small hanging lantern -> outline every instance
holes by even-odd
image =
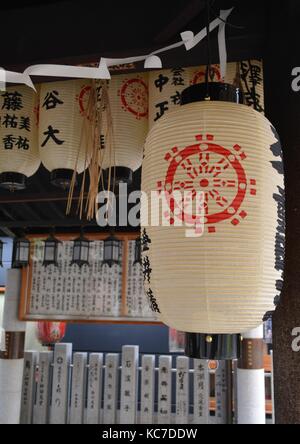
[[[110,267],[115,264],[120,265],[121,248],[122,242],[113,235],[110,235],[109,237],[104,240],[104,256],[103,260],[102,265],[106,264]]]
[[[37,328],[36,333],[38,341],[44,346],[50,347],[52,348],[54,344],[61,341],[65,335],[66,331],[66,324],[67,323],[63,322],[37,321]]]
[[[73,251],[72,260],[71,265],[76,264],[80,267],[84,265],[89,265],[89,258],[90,240],[84,237],[83,232],[81,232],[80,236],[76,239],[74,240]]]
[[[99,163],[103,172],[105,184],[108,185],[110,173],[112,182],[118,190],[118,183],[125,183],[130,184],[133,179],[133,172],[141,167],[143,154],[143,147],[148,130],[148,73],[140,74],[123,74],[113,76],[109,83],[108,92],[112,122],[108,120],[106,115],[103,115],[103,127],[101,130],[101,145],[99,153]],[[109,148],[109,127],[112,123],[113,129],[113,153]]]
[[[30,248],[30,241],[24,237],[20,238],[19,238],[14,241],[13,254],[13,267],[15,268],[24,267],[28,265],[29,264]]]
[[[74,80],[45,83],[41,84],[40,99],[39,145],[39,151],[41,160],[44,166],[50,173],[50,180],[53,185],[65,189],[69,189],[72,184],[74,169],[79,175],[88,167],[89,161],[86,157],[85,146],[87,143],[87,135],[90,129],[88,125],[89,121],[85,119],[86,113],[85,109],[88,102],[91,86],[89,80]]]
[[[62,242],[56,238],[55,238],[53,234],[51,234],[44,242],[44,255],[43,266],[48,267],[46,266],[54,264],[52,265],[58,266],[57,258],[58,256],[58,245]]]
[[[41,163],[38,148],[38,124],[37,119],[38,101],[36,92],[24,85],[13,86],[8,88],[0,93],[0,118],[1,122],[0,131],[0,187],[12,191],[24,189],[26,185],[27,178],[33,175],[38,169]]]
[[[137,264],[137,263],[141,265],[142,264],[141,253],[141,239],[139,236],[135,241],[135,255],[133,265]]]
[[[4,243],[0,238],[0,266],[3,267],[3,260],[2,262],[3,254],[3,247]]]

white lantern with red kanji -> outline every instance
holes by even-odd
[[[28,87],[20,85],[13,87],[9,87],[0,93],[0,186],[7,189],[13,190],[26,188],[26,179],[34,174],[40,166],[40,160],[38,146],[38,133],[37,129],[38,107],[38,94]]]
[[[86,146],[90,142],[91,136],[90,122],[86,115],[88,107],[91,84],[90,80],[71,80],[41,84],[40,103],[39,144],[40,155],[42,162],[45,167],[51,174],[51,183],[65,188],[69,187],[74,171],[80,174],[88,167],[89,163]]]

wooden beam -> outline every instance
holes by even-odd
[[[14,193],[0,194],[0,204],[7,204],[28,203],[32,203],[53,202],[64,202],[68,200],[68,194],[48,192],[40,193],[18,193]],[[80,196],[76,194],[73,198],[74,202],[78,200]],[[85,197],[88,195],[86,194],[83,196]],[[1,208],[2,212],[4,210]]]
[[[164,43],[169,41],[176,36],[178,38],[180,31],[182,31],[184,27],[188,25],[190,21],[200,14],[205,8],[206,0],[193,0],[188,2],[179,14],[177,14],[175,18],[158,33],[154,39],[154,43]]]
[[[111,17],[115,12],[115,6],[108,3],[104,5],[95,3],[89,8],[90,1],[86,1],[84,24],[89,22],[89,26],[85,26],[82,21],[82,6],[63,1],[60,5],[47,5],[26,10],[5,11],[2,15],[2,35],[11,35],[2,51],[1,60],[2,66],[11,70],[21,71],[30,64],[43,63],[74,64],[93,62],[99,63],[100,57],[124,57],[149,53],[165,44],[177,42],[179,38],[180,27],[197,32],[206,24],[198,19],[205,0],[180,1],[172,2],[172,11],[174,11],[174,19],[170,21],[170,3],[159,0],[152,0],[147,7],[147,16],[138,3],[135,8],[133,2],[118,5],[119,13],[114,16],[114,27],[109,19],[103,21],[99,28],[98,17]],[[236,1],[237,5],[230,17],[230,21],[244,28],[239,30],[227,27],[228,62],[262,56],[263,30],[261,26],[264,0],[252,0],[250,9],[246,2]],[[170,51],[163,56],[164,67],[185,66],[200,65],[206,63],[206,52],[205,45],[201,44],[190,50],[181,49]],[[218,53],[216,49],[217,33],[213,32],[212,63],[218,63]],[[65,26],[56,28],[54,24],[57,15]],[[11,22],[19,32],[11,33]],[[214,10],[219,11],[220,2],[214,5]],[[140,63],[136,65],[139,72],[143,69]],[[34,81],[46,81],[43,77]],[[37,35],[42,37],[37,41]]]
[[[10,229],[8,227],[2,226],[0,224],[0,229],[4,234],[6,236],[12,238],[16,237],[15,233]]]
[[[49,218],[48,220],[27,220],[5,221],[0,221],[0,229],[7,228],[25,228],[29,229],[33,228],[40,228],[45,227],[43,228],[60,227],[80,227],[81,225],[87,227],[98,227],[97,222],[94,220],[91,221],[81,220],[78,218],[72,218],[67,217],[59,219],[53,219]]]

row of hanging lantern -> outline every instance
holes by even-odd
[[[90,160],[90,152],[86,147],[90,145],[93,122],[90,114],[90,93],[95,84],[88,80],[71,80],[41,84],[36,93],[26,86],[10,87],[0,95],[0,186],[11,190],[25,188],[26,179],[34,174],[42,163],[50,173],[52,183],[67,189],[72,181],[73,172],[81,173],[88,167]],[[99,134],[99,164],[106,175],[111,166],[115,168],[111,175],[115,181],[131,182],[132,173],[141,166],[143,147],[148,129],[166,113],[179,105],[181,91],[191,84],[204,82],[205,67],[193,67],[153,71],[149,73],[118,75],[113,76],[108,85],[108,97],[112,119],[110,121],[104,109],[101,134]],[[235,63],[229,63],[225,82],[230,83],[238,81],[243,88],[247,102],[258,110],[263,112],[263,79],[261,62],[256,60],[239,63],[238,70]],[[219,65],[213,65],[212,70],[213,81],[220,81]],[[113,150],[108,149],[107,138],[112,125]],[[253,93],[254,83],[256,88],[255,97]]]
[[[103,242],[103,258],[102,265],[108,265],[108,267],[121,264],[122,240],[119,240],[115,235],[111,234]],[[81,231],[80,236],[73,241],[73,247],[71,265],[75,264],[81,267],[84,265],[89,265],[90,255],[90,246],[91,240],[84,236],[83,231]],[[13,247],[13,267],[24,267],[28,265],[30,260],[30,248],[31,244],[29,239],[23,237],[15,239]],[[44,241],[44,247],[43,266],[47,267],[50,265],[58,266],[58,247],[63,242],[56,238],[53,233]],[[141,242],[139,236],[135,242],[135,252],[133,265],[138,263],[141,264]],[[0,239],[0,266],[2,266],[2,259],[3,243]]]
[[[0,185],[11,190],[25,188],[26,178],[33,175],[39,167],[41,162],[50,173],[52,184],[69,189],[74,172],[81,174],[89,165],[90,159],[88,147],[91,143],[93,122],[90,113],[90,95],[93,85],[92,81],[84,80],[72,80],[41,84],[37,94],[26,86],[10,87],[0,97],[1,118],[0,137],[1,146],[0,155]],[[118,181],[131,182],[132,173],[141,166],[143,146],[148,129],[148,74],[114,75],[108,86],[108,91],[112,120],[105,119],[106,113],[103,109],[103,118],[104,124],[99,139],[99,162],[103,171],[115,166],[114,178]],[[107,125],[112,126],[114,152],[107,149]]]

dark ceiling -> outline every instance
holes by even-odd
[[[0,3],[1,19],[2,43],[0,51],[2,67],[18,71],[33,63],[75,63],[98,62],[101,56],[121,57],[149,52],[157,48],[176,42],[181,31],[190,30],[197,32],[205,25],[205,0],[153,0],[146,2],[133,0],[129,2],[120,1],[110,2],[84,0],[86,1],[49,1],[45,2],[31,1]],[[74,202],[74,212],[69,217],[65,216],[67,193],[50,185],[48,173],[42,166],[37,174],[29,180],[27,190],[12,193],[0,189],[0,235],[20,235],[25,228],[28,233],[48,231],[50,226],[56,226],[58,231],[65,230],[77,230],[81,223],[76,214],[76,206]],[[212,2],[216,16],[220,8],[226,8],[236,5],[229,21],[233,26],[227,26],[227,38],[228,60],[233,61],[261,57],[264,53],[264,33],[266,2],[261,0],[243,1],[216,1]],[[163,59],[164,67],[197,65],[205,63],[206,58],[205,45],[199,45],[189,52],[182,49],[169,52]],[[217,62],[217,32],[212,33],[212,62]],[[140,170],[135,174],[133,188],[140,189]],[[96,229],[96,223],[92,222],[89,229]],[[143,69],[137,65],[136,70]]]

